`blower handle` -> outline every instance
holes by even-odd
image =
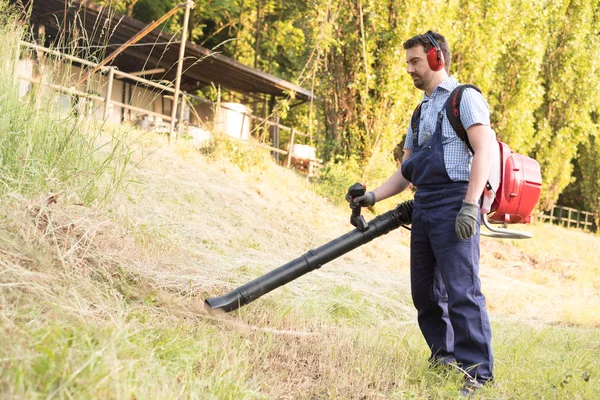
[[[352,214],[350,220],[351,225],[355,227],[362,232],[366,231],[368,228],[368,224],[364,218],[361,214],[361,205],[353,205],[352,200],[365,194],[366,192],[366,187],[362,184],[357,182],[349,188],[348,192],[351,198],[350,205],[351,210],[352,208]]]
[[[487,214],[481,213],[481,218],[483,225],[491,232],[486,232],[482,230],[480,234],[487,237],[505,239],[529,239],[533,237],[532,233],[506,229],[499,229],[492,227],[488,219]]]

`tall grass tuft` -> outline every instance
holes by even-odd
[[[0,2],[0,9],[0,56],[0,196],[12,191],[30,195],[41,193],[59,193],[67,191],[86,204],[103,201],[113,195],[123,182],[130,154],[123,137],[105,135],[100,128],[92,126],[85,116],[77,115],[68,107],[63,107],[68,98],[40,85],[33,86],[28,94],[19,93],[19,80],[17,74],[20,55],[20,41],[24,34],[23,27],[19,25],[15,16],[5,2]],[[41,80],[49,80],[44,75]]]

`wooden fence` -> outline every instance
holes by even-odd
[[[181,92],[182,102],[190,104],[192,100],[209,104],[242,114],[243,122],[247,117],[259,129],[260,127],[276,131],[277,142],[271,145],[261,141],[260,145],[272,151],[276,159],[282,154],[285,158],[285,165],[306,172],[309,176],[317,174],[322,161],[318,159],[310,160],[297,160],[293,157],[292,150],[299,137],[307,137],[312,141],[312,136],[296,129],[280,124],[277,117],[270,119],[261,117],[231,109],[223,104],[214,103],[193,94]],[[34,84],[45,86],[66,94],[90,99],[104,104],[104,119],[107,118],[113,105],[144,115],[159,117],[166,121],[171,121],[172,117],[141,108],[111,99],[112,87],[115,79],[129,80],[139,83],[160,93],[167,93],[173,96],[174,88],[130,74],[120,71],[112,67],[99,67],[98,73],[108,75],[106,95],[102,96],[87,91],[88,88],[77,88],[46,82],[42,79],[18,75],[18,79],[24,80]],[[44,53],[60,60],[68,60],[89,68],[97,68],[99,64],[25,41],[21,41],[21,46],[39,53]],[[279,137],[281,131],[289,134],[289,140],[285,150],[280,148]],[[183,106],[181,108],[179,120],[183,120]]]
[[[583,211],[576,209],[557,205],[553,207],[548,214],[543,214],[538,217],[541,221],[556,224],[565,227],[572,227],[582,229],[589,232],[596,228],[594,223],[595,219],[595,214],[591,212]]]

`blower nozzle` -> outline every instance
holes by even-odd
[[[412,222],[413,200],[399,204],[396,208],[371,220],[364,228],[357,228],[295,259],[252,281],[245,284],[223,296],[210,298],[205,300],[205,309],[211,314],[234,311],[267,293],[331,261],[368,242],[393,230]]]

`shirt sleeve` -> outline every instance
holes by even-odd
[[[413,136],[412,127],[410,123],[408,129],[406,136],[404,145],[404,149],[412,149],[413,147]]]
[[[481,93],[471,88],[468,88],[464,90],[460,106],[460,118],[465,130],[469,129],[473,125],[478,124],[490,126],[490,116],[489,107]]]

